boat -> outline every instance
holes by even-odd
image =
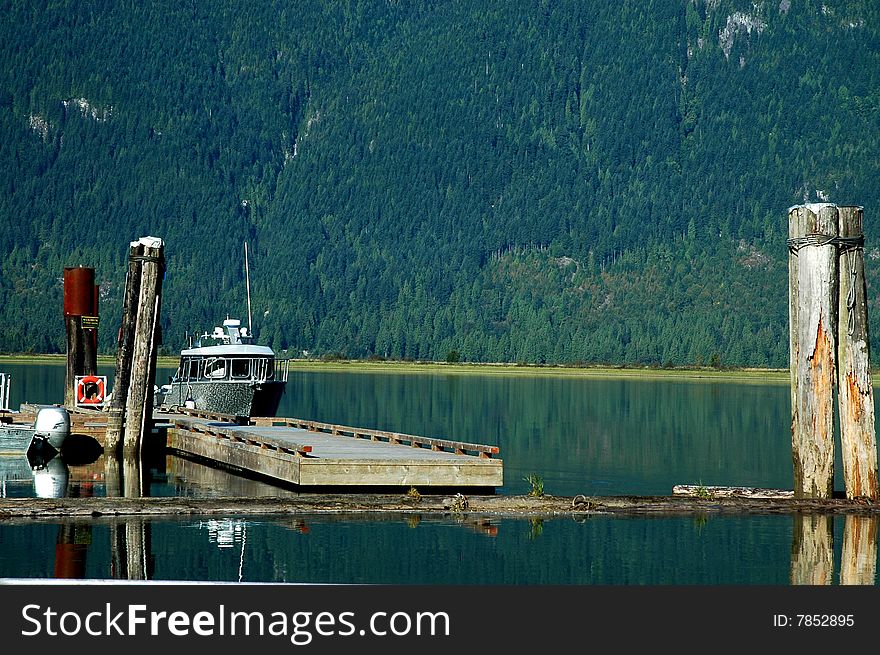
[[[256,416],[275,416],[287,383],[289,360],[277,360],[274,352],[270,347],[256,344],[253,336],[240,320],[227,317],[221,326],[215,327],[212,333],[206,332],[193,343],[181,350],[178,369],[167,384],[160,387],[156,393],[156,405],[168,407],[180,407],[247,417]]]

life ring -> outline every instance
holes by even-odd
[[[76,401],[78,405],[100,405],[104,403],[106,394],[106,378],[103,376],[96,376],[92,375],[77,378],[76,395]]]

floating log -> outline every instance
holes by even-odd
[[[712,498],[726,498],[731,497],[776,499],[783,498],[791,498],[795,495],[793,490],[765,489],[750,487],[722,486],[684,485],[674,485],[673,494],[693,497]]]
[[[791,324],[792,406],[792,449],[795,495],[801,497],[829,498],[833,493],[834,434],[833,387],[836,375],[837,260],[838,212],[836,205],[823,203],[792,207],[789,211],[789,238],[790,256],[797,258],[796,277],[790,280],[790,314],[795,321]]]
[[[868,326],[866,281],[864,269],[863,229],[862,225],[863,211],[861,207],[839,207],[839,235],[841,239],[839,261],[838,392],[841,433],[842,457],[846,494],[848,498],[863,497],[878,499],[878,462],[875,429],[873,389],[870,372],[870,354]]]
[[[467,503],[455,503],[455,497],[423,494],[417,501],[405,494],[348,494],[302,494],[294,497],[254,498],[177,498],[173,497],[117,498],[106,497],[45,499],[23,498],[0,499],[0,521],[19,520],[56,520],[73,517],[108,518],[130,516],[215,516],[219,515],[264,516],[332,515],[372,516],[451,515],[511,518],[570,516],[581,517],[608,515],[633,516],[775,515],[826,514],[880,516],[880,504],[845,499],[779,498],[757,498],[733,497],[709,499],[677,496],[604,496],[546,497],[478,495],[465,496]]]

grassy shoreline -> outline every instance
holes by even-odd
[[[701,379],[738,381],[789,382],[789,373],[787,369],[772,369],[752,368],[722,369],[689,367],[671,368],[577,365],[540,365],[508,363],[458,363],[452,364],[441,362],[367,360],[298,360],[290,360],[290,371],[369,373],[404,373],[458,375],[482,375],[627,378],[650,379]],[[0,369],[4,363],[19,364],[39,364],[66,365],[66,356],[49,354],[0,354]],[[157,364],[163,368],[174,368],[178,361],[176,357],[159,357]],[[114,365],[116,359],[112,356],[98,356],[99,365]]]

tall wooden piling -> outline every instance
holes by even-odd
[[[161,294],[161,284],[164,271],[164,244],[162,240],[154,237],[145,237],[140,240],[144,247],[141,259],[141,278],[133,345],[131,368],[131,377],[126,406],[123,453],[126,457],[136,455],[140,452],[143,436],[149,429],[152,418],[152,380],[151,375],[155,370],[157,323],[158,323]]]
[[[797,258],[797,262],[789,266],[797,272],[790,282],[792,414],[792,449],[795,495],[799,497],[829,498],[833,493],[834,432],[833,387],[836,375],[837,299],[837,261],[838,211],[835,205],[824,203],[792,207],[789,211],[789,238],[790,258]]]
[[[105,440],[105,450],[116,454],[122,439],[124,421],[129,385],[136,319],[136,310],[140,294],[141,278],[141,261],[144,246],[138,241],[130,244],[128,269],[124,294],[122,315],[117,347],[113,390],[109,405],[108,425]]]
[[[864,270],[863,230],[862,226],[863,212],[862,207],[840,206],[839,210],[839,253],[838,397],[840,416],[842,460],[847,498],[863,497],[878,500],[878,460],[875,431],[873,387],[870,372],[870,353],[868,327],[866,282]]]

